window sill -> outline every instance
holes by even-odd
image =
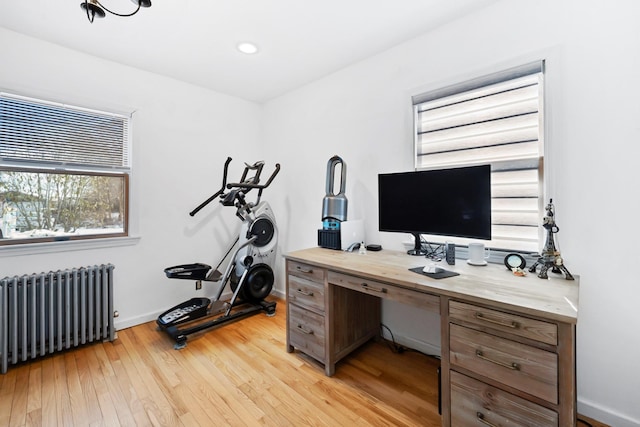
[[[127,236],[129,237],[119,237],[99,239],[77,240],[37,243],[28,243],[17,245],[0,246],[0,258],[14,256],[43,254],[50,253],[56,253],[68,251],[74,251],[92,249],[97,249],[137,245],[141,237]]]

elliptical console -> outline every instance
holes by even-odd
[[[280,165],[276,164],[274,171],[264,185],[259,183],[264,162],[260,161],[250,165],[246,164],[240,181],[236,183],[227,183],[228,166],[232,159],[228,157],[225,163],[221,190],[219,190],[188,214],[193,216],[218,197],[222,205],[236,207],[236,216],[242,221],[240,233],[215,269],[207,264],[199,263],[185,264],[169,267],[164,270],[167,278],[196,280],[196,289],[200,289],[201,281],[222,282],[213,301],[208,298],[196,297],[175,306],[161,314],[156,321],[158,327],[166,332],[176,341],[175,349],[186,347],[187,335],[219,326],[233,320],[263,311],[268,315],[275,315],[276,302],[264,301],[270,293],[274,283],[273,267],[275,262],[277,241],[277,228],[274,214],[266,201],[261,201],[262,191],[268,187],[280,170]],[[227,301],[219,300],[228,282],[233,292],[231,299]],[[253,190],[258,190],[255,202],[248,202],[245,195]],[[233,254],[224,272],[220,272],[219,268],[233,250]]]

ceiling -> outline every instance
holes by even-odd
[[[80,6],[81,0],[0,0],[0,26],[20,33],[49,41],[82,52],[256,102],[264,102],[377,53],[383,51],[496,1],[492,0],[325,0],[318,3],[304,0],[152,0],[152,7],[142,10],[134,17],[124,18],[109,15],[90,24]],[[131,0],[100,0],[111,10],[122,13],[136,9]],[[247,55],[236,51],[236,45],[244,40],[254,42],[259,48],[259,54]]]

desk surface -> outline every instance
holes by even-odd
[[[578,305],[579,277],[575,276],[576,281],[569,281],[560,276],[548,279],[539,279],[535,273],[528,273],[526,277],[515,276],[502,265],[490,264],[482,267],[468,265],[465,260],[456,260],[456,265],[449,265],[444,262],[436,264],[446,270],[458,272],[458,276],[441,279],[435,279],[408,270],[432,262],[424,257],[406,255],[404,252],[384,250],[378,252],[368,251],[366,255],[316,247],[287,253],[285,258],[327,268],[331,270],[369,279],[388,282],[395,285],[422,292],[452,297],[519,311],[519,312],[572,324],[577,323]]]

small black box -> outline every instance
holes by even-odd
[[[445,257],[447,264],[451,265],[455,265],[455,244],[447,242],[446,244],[445,242]]]

